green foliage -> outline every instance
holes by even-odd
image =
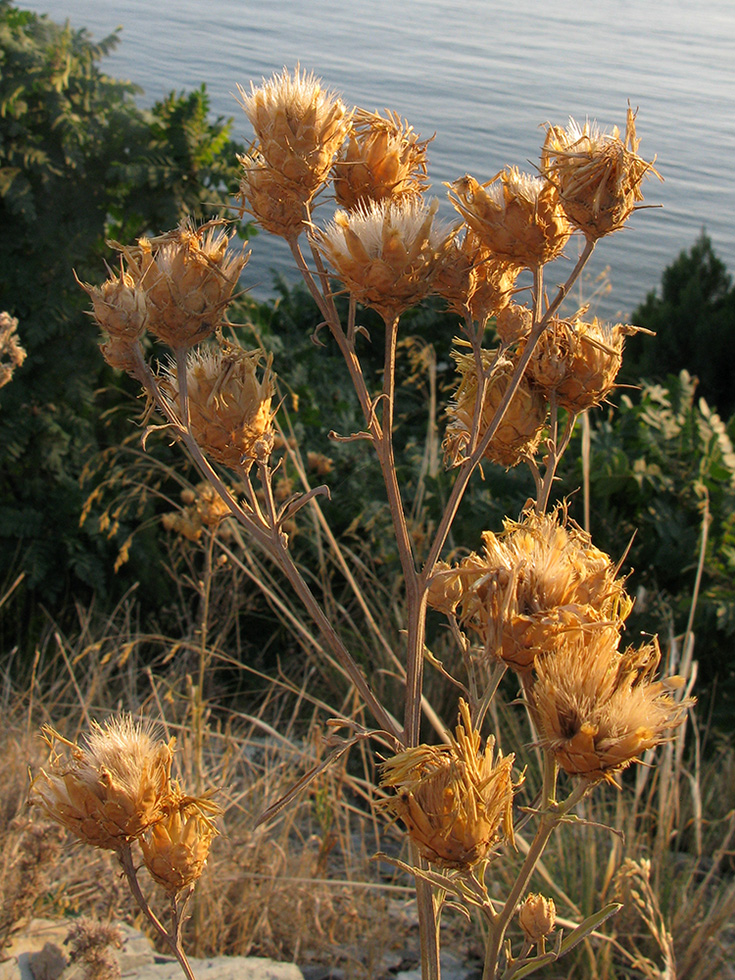
[[[73,278],[97,282],[104,275],[105,239],[126,239],[170,228],[186,215],[201,219],[229,206],[228,190],[234,186],[237,146],[229,140],[229,121],[208,119],[209,103],[205,88],[183,95],[172,94],[148,112],[137,107],[133,97],[140,89],[105,76],[98,63],[119,41],[116,33],[96,44],[85,31],[57,24],[0,0],[0,306],[19,319],[19,335],[29,357],[0,398],[0,584],[24,570],[30,610],[37,597],[55,606],[67,596],[119,590],[129,583],[115,581],[110,572],[115,552],[90,524],[78,529],[84,494],[78,479],[89,455],[120,438],[107,411],[120,402],[120,382],[100,401],[94,402],[95,391],[113,380],[97,350],[97,330],[86,314],[88,299]],[[136,572],[145,580],[144,566]]]
[[[622,380],[635,384],[641,377],[662,382],[670,375],[686,370],[699,380],[698,392],[727,419],[735,410],[735,388],[732,383],[735,363],[735,289],[723,263],[715,254],[708,236],[702,234],[689,251],[682,251],[678,257],[663,273],[660,296],[650,291],[645,302],[633,313],[633,322],[655,332],[655,337],[639,334],[627,343]]]

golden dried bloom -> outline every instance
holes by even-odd
[[[296,240],[305,227],[305,207],[310,197],[308,189],[284,180],[279,173],[268,166],[260,154],[237,155],[242,168],[239,196],[241,203],[240,216],[247,210],[265,230],[291,242]]]
[[[265,366],[260,379],[257,369],[265,354],[260,350],[248,352],[231,343],[190,352],[187,358],[187,384],[191,432],[200,447],[215,460],[227,466],[236,467],[267,458],[273,449],[274,437],[272,426],[274,413],[271,404],[275,388],[270,357],[265,358]],[[175,362],[171,362],[166,368],[165,379],[177,408],[181,414],[180,389]]]
[[[338,211],[330,224],[324,230],[316,229],[312,235],[313,243],[335,269],[336,275],[357,301],[378,311],[385,320],[393,319],[425,297],[429,291],[439,252],[446,237],[446,230],[434,223],[438,202],[428,205],[419,199],[406,198],[396,202],[389,201],[375,202],[350,212]]]
[[[532,388],[524,376],[520,382],[501,421],[484,454],[485,458],[507,467],[513,467],[534,454],[540,442],[547,413],[546,402],[538,391]],[[450,421],[446,431],[443,448],[447,465],[457,465],[467,455],[472,432],[479,380],[474,355],[453,352],[460,375],[459,388],[446,410]],[[482,406],[478,437],[482,439],[507,391],[515,368],[513,361],[505,356],[499,356],[497,351],[482,350],[482,370],[490,375]]]
[[[446,300],[450,310],[481,324],[506,307],[510,300],[521,267],[500,258],[481,244],[479,238],[468,228],[460,242],[456,235],[448,238],[440,254],[432,291]]]
[[[525,267],[534,268],[551,261],[560,255],[569,237],[571,230],[560,204],[556,188],[547,179],[522,173],[515,167],[508,167],[489,182],[482,184],[468,174],[450,184],[450,200],[484,245],[501,257]]]
[[[494,758],[494,738],[490,736],[481,752],[481,734],[473,728],[467,704],[460,700],[460,720],[449,745],[433,746],[423,744],[392,757],[382,765],[383,775],[381,786],[396,788],[398,794],[387,802],[386,808],[405,823],[410,836],[428,861],[443,868],[466,870],[487,857],[491,848],[503,838],[513,843],[512,804],[515,788],[512,779],[513,755]]]
[[[83,842],[102,848],[118,850],[160,819],[171,798],[170,772],[172,759],[172,744],[154,738],[151,727],[125,714],[111,719],[103,725],[93,724],[83,747],[68,741],[50,727],[44,727],[41,734],[51,750],[47,771],[42,769],[31,785],[30,802],[42,807],[52,819],[64,826]],[[63,755],[56,748],[62,746]]]
[[[333,471],[334,467],[334,461],[329,457],[321,453],[312,451],[308,451],[306,457],[307,465],[308,469],[314,472],[318,476],[322,477],[327,475]]]
[[[529,893],[519,907],[518,913],[519,921],[525,935],[529,942],[536,943],[547,935],[554,929],[556,918],[556,909],[553,899],[547,899],[539,893]]]
[[[539,660],[532,695],[542,745],[553,753],[560,767],[568,773],[594,781],[602,779],[614,782],[613,775],[640,757],[643,753],[666,739],[671,731],[683,722],[689,701],[677,702],[669,694],[665,683],[652,681],[660,656],[656,642],[621,654],[617,648],[618,638],[609,631],[593,632],[586,637],[570,636],[553,656]]]
[[[111,336],[100,344],[100,350],[106,362],[116,370],[122,370],[136,378],[140,363],[138,354],[139,346],[137,341],[129,341],[124,338]]]
[[[249,255],[242,250],[234,255],[227,250],[231,236],[211,223],[196,229],[187,221],[175,230],[152,239],[140,238],[137,246],[120,248],[128,264],[128,276],[144,291],[148,317],[147,326],[159,339],[173,348],[189,348],[212,334],[219,325]]]
[[[256,88],[251,81],[250,92],[238,85],[242,106],[257,136],[259,151],[269,168],[294,187],[301,188],[307,201],[326,182],[333,160],[349,131],[350,115],[341,99],[322,87],[321,80],[297,66],[292,75],[285,69]]]
[[[427,587],[427,599],[429,607],[447,615],[452,615],[462,597],[463,591],[463,583],[462,578],[457,569],[444,561],[437,561],[434,570]]]
[[[587,121],[582,127],[571,117],[567,128],[548,125],[542,153],[542,170],[558,189],[562,206],[570,221],[592,241],[621,228],[642,198],[641,183],[650,172],[661,179],[651,162],[644,161],[637,153],[640,141],[636,136],[634,111],[628,106],[625,137],[621,138],[617,127],[609,134],[600,131],[596,123]]]
[[[409,196],[419,197],[428,186],[426,150],[429,140],[422,141],[409,124],[395,113],[387,109],[385,118],[379,114],[357,109],[354,114],[350,132],[333,167],[333,184],[337,203],[348,210],[366,206],[372,201],[397,200]]]
[[[531,332],[533,319],[531,309],[517,304],[511,303],[499,311],[496,320],[496,333],[501,342],[508,345],[515,343],[523,339]]]
[[[182,797],[173,804],[162,818],[150,827],[139,840],[146,867],[154,880],[169,892],[174,894],[191,885],[200,877],[206,864],[212,840],[219,833],[210,818],[221,810],[206,797],[202,801],[189,797]]]
[[[485,649],[519,671],[533,669],[540,654],[553,654],[565,639],[572,636],[586,637],[595,632],[607,632],[618,638],[620,627],[632,608],[632,602],[625,592],[623,582],[616,578],[617,569],[608,556],[594,546],[588,534],[566,519],[562,509],[542,516],[530,510],[520,522],[505,520],[503,534],[483,533],[483,553],[465,559],[465,587],[460,608],[460,623],[478,635]]]
[[[147,315],[146,293],[128,272],[121,267],[120,276],[113,275],[99,287],[79,282],[82,287],[92,299],[94,319],[112,340],[132,344],[141,337],[145,330]]]
[[[26,357],[26,352],[19,342],[17,335],[18,320],[4,311],[0,313],[0,389],[10,381],[16,368],[21,366]]]

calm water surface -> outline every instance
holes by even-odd
[[[316,72],[347,101],[371,109],[391,107],[407,118],[422,136],[437,135],[430,147],[430,174],[435,195],[443,196],[442,183],[469,172],[480,180],[489,179],[508,162],[531,171],[538,160],[545,120],[565,124],[568,116],[596,118],[604,128],[624,124],[627,101],[640,110],[637,123],[643,157],[655,157],[665,183],[649,180],[644,188],[647,203],[663,206],[635,214],[628,229],[600,243],[592,269],[594,276],[608,266],[614,292],[600,303],[600,311],[610,317],[630,311],[658,282],[662,269],[705,228],[729,269],[735,273],[735,184],[731,172],[735,155],[735,2],[728,0],[604,0],[539,2],[535,0],[377,0],[349,5],[342,0],[219,0],[216,4],[197,0],[17,0],[18,4],[89,29],[97,39],[122,25],[122,43],[103,65],[110,74],[131,79],[145,88],[144,103],[206,81],[215,114],[235,118],[234,136],[247,143],[252,134],[233,97],[238,82],[247,85],[296,62]],[[254,255],[247,272],[262,294],[269,290],[272,269],[291,269],[286,254],[268,235],[254,240]]]

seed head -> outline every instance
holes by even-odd
[[[520,925],[529,942],[537,943],[554,929],[556,918],[556,909],[553,899],[547,899],[539,893],[529,893],[519,907],[518,913]]]
[[[609,631],[598,631],[583,637],[572,635],[563,641],[554,656],[539,660],[532,697],[540,732],[540,743],[553,753],[558,763],[567,773],[595,781],[603,779],[614,782],[613,775],[640,757],[643,753],[666,739],[671,731],[683,722],[690,701],[675,701],[664,682],[652,680],[661,656],[656,642],[620,653],[617,648],[618,638]]]
[[[484,454],[486,458],[506,467],[513,467],[534,454],[539,445],[547,413],[546,402],[540,393],[531,387],[526,378],[522,378],[501,421]],[[443,447],[447,465],[457,465],[466,456],[472,434],[478,387],[480,380],[474,354],[453,353],[460,375],[459,388],[447,408],[447,415],[450,421],[446,431]],[[482,405],[479,429],[479,439],[486,432],[507,390],[514,372],[514,363],[510,358],[498,355],[497,351],[482,350],[483,373],[489,372],[489,380]]]
[[[650,173],[660,178],[652,163],[644,161],[637,153],[640,141],[636,136],[634,111],[628,106],[625,137],[621,138],[617,127],[609,134],[600,131],[596,123],[587,121],[582,127],[572,118],[567,128],[548,125],[542,153],[542,171],[557,188],[563,208],[570,221],[592,241],[622,228],[642,197],[641,182]]]
[[[561,208],[557,192],[553,184],[544,178],[521,173],[514,167],[508,167],[487,183],[482,184],[468,175],[450,184],[450,200],[484,245],[499,256],[522,267],[535,268],[553,260],[560,255],[569,237],[570,228]]]
[[[416,198],[409,197],[398,201],[371,202],[368,206],[349,211],[338,211],[333,220],[325,229],[313,231],[312,241],[336,270],[336,275],[358,302],[377,310],[385,320],[392,319],[424,298],[429,292],[439,253],[447,233],[433,222],[438,205],[436,201],[429,205]]]
[[[421,141],[411,126],[390,110],[386,110],[386,117],[359,109],[354,114],[349,135],[333,167],[333,182],[336,199],[339,205],[349,210],[368,205],[372,201],[397,200],[407,197],[420,197],[428,185],[426,151],[429,140]]]
[[[512,808],[513,795],[517,785],[512,782],[513,755],[494,758],[494,739],[490,736],[481,752],[481,734],[473,728],[467,704],[460,700],[460,720],[450,744],[441,746],[421,745],[398,754],[384,763],[382,785],[395,788],[398,794],[386,803],[388,810],[404,822],[410,835],[425,858],[440,867],[467,870],[487,856],[491,848],[503,838],[513,843]]]
[[[350,115],[340,98],[322,87],[321,81],[311,73],[302,72],[298,65],[292,75],[285,69],[256,88],[251,81],[250,92],[238,86],[242,106],[256,134],[259,151],[268,167],[294,188],[299,188],[307,202],[326,181],[333,161],[349,130]]]
[[[185,222],[178,229],[153,239],[141,238],[136,247],[120,248],[128,264],[127,274],[145,294],[148,328],[163,342],[175,349],[191,347],[213,333],[219,325],[249,255],[241,251],[235,254],[228,252],[230,237],[222,230],[207,224],[198,229]]]
[[[147,310],[145,292],[121,266],[120,276],[112,275],[100,287],[79,283],[92,299],[94,319],[110,338],[132,343],[142,336],[146,328]]]
[[[505,308],[509,301],[521,267],[501,259],[482,244],[476,234],[468,228],[461,240],[456,236],[449,237],[440,255],[432,291],[446,299],[449,309],[461,316],[482,324]]]
[[[260,350],[247,352],[232,343],[216,347],[209,347],[190,352],[187,358],[187,383],[191,432],[202,449],[216,461],[230,467],[249,466],[253,461],[266,459],[272,450],[274,438],[272,427],[274,412],[271,404],[274,391],[274,381],[269,358]],[[180,413],[180,388],[175,362],[170,362],[165,371],[165,380]],[[265,358],[265,366],[260,379],[258,376],[258,366]]]
[[[218,832],[211,818],[222,810],[208,798],[181,797],[173,803],[164,817],[150,827],[140,840],[145,865],[152,877],[169,892],[174,894],[191,885],[200,877],[206,864],[212,840]]]
[[[162,816],[171,796],[170,774],[173,745],[154,738],[150,727],[128,715],[122,715],[111,719],[101,726],[94,722],[82,747],[69,742],[50,727],[42,729],[42,736],[50,749],[48,770],[41,770],[32,782],[30,802],[41,806],[50,817],[68,829],[83,842],[102,848],[118,850],[141,834]],[[57,750],[60,744],[64,755]]]
[[[252,214],[263,229],[294,243],[305,227],[305,207],[310,196],[304,187],[285,180],[279,173],[268,166],[261,154],[253,153],[248,155],[237,155],[242,168],[239,196],[241,203],[241,216],[246,211]]]

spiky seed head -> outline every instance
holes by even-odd
[[[171,798],[170,772],[172,759],[172,744],[156,738],[151,726],[122,714],[100,725],[94,722],[82,746],[68,741],[47,725],[41,735],[51,751],[48,766],[36,776],[31,785],[30,802],[42,807],[51,818],[64,826],[85,843],[102,848],[119,850],[161,818]]]
[[[427,589],[427,600],[429,606],[439,612],[449,615],[453,614],[462,596],[464,588],[461,578],[456,569],[444,561],[437,561]]]
[[[583,126],[570,118],[568,128],[548,125],[542,152],[542,171],[557,187],[563,208],[570,221],[592,241],[622,228],[642,197],[641,185],[644,178],[650,174],[660,177],[653,164],[642,159],[638,154],[640,140],[636,137],[635,114],[629,106],[627,112],[625,138],[616,126],[610,134],[601,131],[596,122],[586,121]]]
[[[519,907],[518,914],[519,922],[524,933],[529,942],[537,943],[553,931],[556,919],[556,909],[553,899],[548,899],[538,893],[529,893]]]
[[[426,152],[429,140],[422,141],[409,124],[395,113],[387,109],[386,116],[357,109],[353,116],[350,132],[333,166],[333,184],[337,203],[348,211],[367,205],[370,201],[397,200],[407,197],[420,197],[428,186]]]
[[[584,638],[597,631],[611,631],[616,639],[633,605],[610,558],[593,545],[588,535],[566,518],[562,507],[549,514],[541,516],[529,510],[518,523],[506,519],[504,533],[483,532],[483,553],[472,553],[453,568],[463,589],[456,612],[460,625],[475,634],[488,654],[503,660],[517,672],[531,672],[540,656],[553,654],[566,637],[575,635]]]
[[[504,309],[509,302],[521,267],[500,258],[481,244],[480,239],[468,228],[462,237],[450,236],[440,254],[432,291],[446,300],[450,310],[481,324]]]
[[[503,344],[510,345],[518,343],[530,334],[532,327],[532,313],[528,307],[509,302],[497,315],[495,327],[496,333],[499,339]]]
[[[187,357],[187,385],[191,431],[199,446],[214,460],[230,467],[249,466],[252,462],[266,459],[272,451],[274,443],[272,398],[275,390],[270,358],[262,350],[246,351],[233,343],[190,351]],[[180,391],[176,363],[170,362],[165,371],[165,381],[180,412]],[[265,361],[261,377],[258,376],[258,366]]]
[[[556,189],[550,181],[544,178],[522,173],[516,167],[507,167],[489,182],[481,184],[474,178],[468,175],[450,184],[450,200],[484,245],[498,255],[513,263],[533,269],[551,261],[560,255],[569,237],[571,230],[560,204]]]
[[[416,198],[408,197],[398,201],[374,202],[351,211],[338,211],[329,225],[312,233],[312,242],[333,266],[337,277],[357,301],[378,311],[385,320],[392,319],[419,302],[429,293],[440,250],[449,232],[434,221],[438,202],[426,203]]]
[[[175,894],[198,880],[206,865],[212,841],[218,832],[211,818],[222,810],[206,797],[201,800],[183,796],[173,802],[164,816],[149,828],[139,840],[146,868],[157,883],[169,892]]]
[[[486,458],[506,467],[513,467],[534,454],[539,446],[547,413],[546,403],[540,392],[531,387],[526,378],[522,378],[501,421],[484,454]],[[465,354],[455,350],[453,354],[460,376],[459,388],[447,408],[448,424],[443,445],[447,465],[457,465],[466,456],[471,436],[479,384],[478,367],[473,354]],[[509,387],[515,368],[514,362],[507,356],[499,355],[497,351],[482,350],[482,371],[490,375],[481,409],[479,438],[486,432]]]
[[[531,696],[542,745],[552,752],[558,763],[568,774],[596,782],[603,779],[614,782],[614,774],[640,758],[642,754],[668,738],[671,731],[681,725],[691,701],[675,701],[664,683],[652,680],[661,655],[655,642],[621,654],[618,649],[618,638],[609,631],[597,631],[584,638],[573,634],[562,643],[554,656],[539,660]]]
[[[311,195],[307,187],[284,180],[278,172],[267,166],[263,157],[256,153],[237,156],[242,169],[238,196],[241,203],[240,216],[247,210],[266,231],[294,243],[305,227],[305,208]]]
[[[249,92],[239,85],[240,103],[254,129],[258,142],[258,149],[268,168],[294,188],[300,188],[307,202],[327,180],[332,163],[349,130],[350,114],[339,97],[323,87],[321,81],[312,73],[305,73],[298,65],[292,74],[285,68],[258,87],[251,83]]]
[[[124,371],[134,377],[138,377],[141,363],[140,358],[140,345],[138,341],[129,341],[124,338],[111,336],[100,343],[100,350],[106,362],[114,369]]]
[[[480,733],[472,726],[468,706],[460,700],[460,720],[449,746],[420,745],[388,759],[382,766],[382,786],[395,789],[397,794],[386,802],[386,809],[406,824],[409,835],[429,862],[443,868],[467,870],[488,856],[491,848],[504,838],[513,844],[512,803],[517,784],[512,781],[513,755],[494,757],[494,739],[489,737],[482,751]]]
[[[553,394],[560,406],[576,414],[601,403],[614,387],[614,382],[621,365],[625,337],[635,332],[635,328],[623,324],[607,325],[595,319],[588,322],[577,316],[572,319],[553,318],[534,349],[529,366],[529,375],[537,386],[549,397]]]
[[[229,252],[228,247],[231,236],[215,222],[196,229],[188,220],[174,230],[152,239],[141,238],[135,247],[119,247],[127,264],[127,274],[145,294],[148,329],[162,341],[175,349],[191,347],[212,334],[221,323],[226,308],[249,256],[243,248],[238,252]]]
[[[112,275],[99,287],[83,283],[79,283],[92,299],[94,319],[110,338],[132,343],[141,337],[146,328],[147,310],[145,291],[135,281],[132,276],[121,267],[120,275]]]
[[[0,389],[10,381],[16,368],[22,365],[26,357],[26,352],[19,342],[17,334],[18,320],[3,310],[0,314]]]

